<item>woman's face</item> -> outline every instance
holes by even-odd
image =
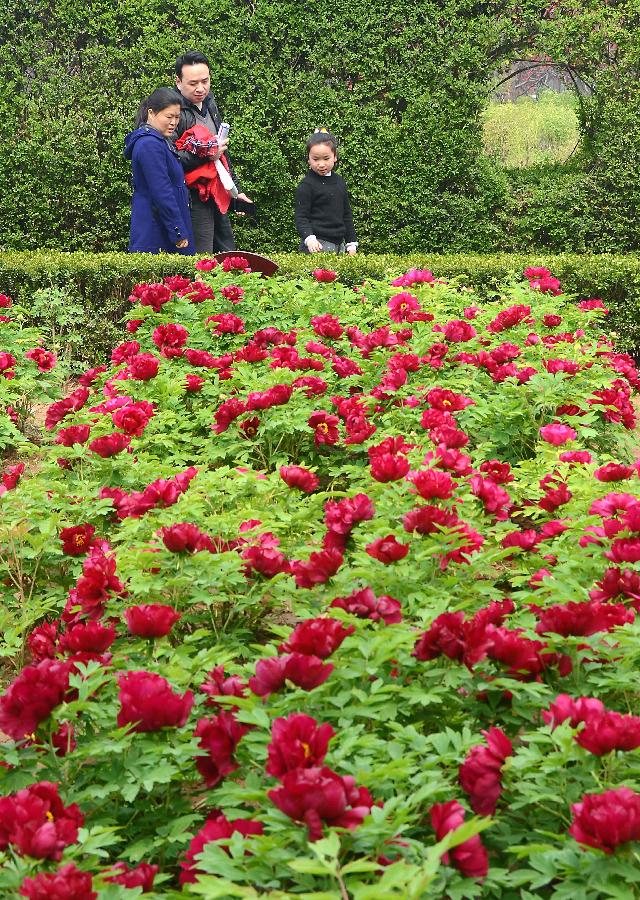
[[[150,109],[147,115],[147,124],[154,128],[167,138],[171,136],[175,131],[178,124],[180,113],[180,103],[172,104],[157,112]]]

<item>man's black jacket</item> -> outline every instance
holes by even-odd
[[[202,124],[202,113],[194,104],[183,96],[177,88],[175,88],[176,102],[180,103],[181,108],[179,121],[173,137],[175,142],[184,132],[198,124]],[[210,92],[204,100],[202,112],[209,111],[217,132],[221,124],[222,120],[214,95]],[[202,158],[188,151],[178,150],[178,155],[186,173],[204,164]],[[231,175],[236,185],[240,189],[239,182],[233,168],[229,154],[225,152],[225,156],[229,165]]]

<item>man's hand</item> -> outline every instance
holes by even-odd
[[[183,249],[187,247],[188,247],[188,239],[185,238],[178,241],[175,245],[177,249]]]
[[[315,238],[312,240],[307,240],[306,243],[309,252],[313,253],[317,253],[322,251],[322,246],[319,240]]]
[[[254,202],[243,192],[238,194],[236,199],[250,203]],[[236,215],[245,217],[246,213],[241,211],[236,211]]]
[[[223,154],[228,148],[228,139],[226,138],[218,141],[218,149],[215,151],[211,151],[209,157],[211,160],[216,161],[220,159]]]

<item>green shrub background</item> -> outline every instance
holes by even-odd
[[[211,58],[214,88],[226,118],[232,123],[233,155],[245,189],[259,203],[259,220],[235,224],[239,245],[272,252],[294,250],[293,192],[305,169],[303,142],[314,125],[327,124],[343,138],[342,170],[352,191],[362,249],[370,252],[547,250],[636,250],[640,245],[636,211],[640,202],[640,99],[638,67],[640,11],[636,0],[482,2],[467,0],[420,0],[412,5],[396,0],[377,5],[361,0],[340,5],[326,0],[91,0],[90,4],[71,0],[8,0],[0,28],[0,183],[0,243],[5,249],[124,250],[127,242],[130,190],[121,144],[141,99],[156,86],[171,83],[175,55],[195,46]],[[578,111],[584,146],[569,168],[553,166],[518,175],[500,170],[482,152],[482,121],[493,73],[508,60],[543,55],[569,65],[596,90]]]

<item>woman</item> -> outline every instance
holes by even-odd
[[[154,253],[167,252],[191,255],[195,253],[188,198],[183,169],[170,138],[179,120],[180,106],[173,91],[167,88],[158,88],[141,105],[136,124],[137,128],[126,136],[124,156],[132,161],[133,189],[129,251]]]

